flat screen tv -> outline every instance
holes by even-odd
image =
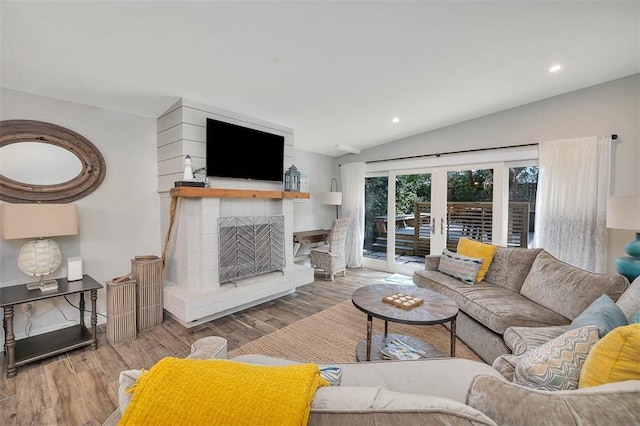
[[[269,181],[283,182],[284,137],[279,135],[207,118],[206,123],[206,165],[207,175],[213,177],[238,178]]]

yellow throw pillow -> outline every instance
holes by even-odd
[[[494,245],[481,243],[467,238],[460,238],[458,243],[457,250],[458,254],[470,257],[483,259],[483,263],[476,277],[476,282],[479,282],[483,280],[491,263],[497,247]]]
[[[628,380],[640,380],[640,323],[615,328],[595,344],[589,353],[582,368],[577,388],[584,388],[603,384]]]

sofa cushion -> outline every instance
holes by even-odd
[[[487,374],[500,378],[500,374],[489,365],[481,362],[458,358],[433,358],[407,361],[349,362],[330,364],[342,368],[343,374],[341,387],[353,386],[374,387],[383,385],[385,389],[400,392],[410,389],[412,393],[436,396],[464,402],[469,384],[474,377],[479,374]],[[301,362],[286,359],[255,354],[237,356],[233,360],[262,365],[287,365]],[[449,371],[455,371],[456,375],[451,375]]]
[[[545,343],[563,334],[568,330],[568,326],[563,325],[561,326],[537,327],[510,327],[506,329],[503,338],[505,343],[511,350],[514,355],[520,355]]]
[[[541,251],[537,256],[522,286],[520,293],[529,299],[571,320],[574,319],[602,294],[606,294],[614,300],[618,299],[628,286],[628,281],[624,276],[616,274],[603,274],[593,273],[570,265],[555,258],[545,251]]]
[[[617,382],[627,380],[640,380],[640,323],[616,328],[599,341],[591,350],[582,369],[579,382],[579,388],[583,388],[600,385],[606,383]]]
[[[458,254],[474,258],[482,258],[482,265],[476,276],[476,282],[482,281],[485,277],[487,271],[492,261],[497,246],[483,243],[467,238],[460,238],[458,242],[457,249]]]
[[[491,283],[519,292],[526,277],[535,259],[542,249],[534,249],[507,247],[497,247],[490,265],[485,276],[485,280]]]
[[[569,330],[582,327],[588,325],[597,325],[599,332],[600,339],[616,327],[627,325],[628,321],[621,309],[613,302],[609,296],[604,294],[597,299],[575,318],[569,326]]]
[[[539,426],[550,425],[576,426],[593,425],[631,425],[638,424],[638,413],[640,413],[640,381],[629,381],[607,384],[592,388],[567,391],[553,391],[535,390],[489,376],[479,375],[472,382],[467,397],[467,404],[485,414],[500,425]]]
[[[408,392],[397,392],[378,387],[342,387],[318,389],[311,406],[311,412],[308,424],[339,425],[367,424],[384,425],[414,425],[437,424],[460,425],[496,425],[493,421],[479,411],[468,406],[461,402],[429,395],[422,395]]]
[[[524,354],[516,366],[513,381],[518,384],[536,389],[557,390],[577,389],[580,376],[580,371],[589,352],[598,339],[598,328],[594,326],[586,326],[581,328],[567,331],[562,335]]]
[[[419,286],[433,290],[450,298],[456,303],[463,312],[497,333],[503,334],[508,326],[524,326],[537,327],[569,324],[570,320],[531,301],[514,291],[490,283],[485,280],[472,286],[436,271],[419,270],[414,272],[414,283]]]
[[[438,271],[458,279],[468,284],[474,284],[478,273],[482,266],[483,258],[475,258],[466,256],[452,252],[444,248],[438,267]]]
[[[640,275],[630,285],[619,298],[616,303],[621,309],[625,314],[630,323],[635,314],[640,311]]]

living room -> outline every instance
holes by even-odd
[[[303,126],[282,112],[264,114],[273,90],[260,96],[237,87],[239,97],[232,101],[211,91],[171,91],[160,87],[154,94],[140,81],[145,90],[126,92],[116,84],[103,91],[102,84],[127,82],[129,62],[136,62],[144,69],[145,61],[133,61],[135,52],[112,57],[111,67],[84,73],[94,76],[92,89],[81,93],[72,80],[62,79],[77,63],[94,61],[101,50],[65,46],[63,41],[75,38],[92,41],[82,33],[90,23],[106,22],[103,36],[127,44],[105,27],[119,21],[119,11],[96,2],[93,7],[74,4],[2,3],[2,86],[0,94],[0,120],[28,119],[57,124],[83,135],[97,147],[105,159],[107,172],[104,180],[94,192],[78,200],[79,235],[57,238],[65,257],[81,257],[83,270],[102,284],[129,271],[131,259],[139,255],[161,255],[169,219],[168,194],[158,186],[162,166],[158,161],[158,118],[183,98],[294,129],[293,165],[308,173],[309,201],[292,202],[293,220],[291,232],[329,228],[336,215],[335,207],[320,204],[320,194],[330,190],[333,177],[343,189],[340,165],[486,148],[494,148],[589,136],[618,134],[618,139],[612,142],[611,194],[637,194],[640,190],[640,176],[636,170],[640,155],[640,71],[638,67],[638,4],[631,2],[611,3],[610,15],[601,13],[602,2],[590,2],[591,6],[576,2],[573,7],[589,9],[580,25],[606,18],[606,34],[625,47],[619,57],[603,56],[600,50],[591,54],[609,70],[592,77],[587,65],[565,65],[564,76],[547,74],[548,61],[564,61],[554,53],[538,65],[547,83],[535,80],[540,90],[526,101],[513,103],[506,95],[525,89],[518,85],[494,87],[481,76],[460,84],[461,91],[440,93],[433,86],[421,96],[438,97],[441,104],[465,105],[467,97],[495,98],[495,103],[485,106],[486,113],[470,110],[460,119],[444,117],[421,127],[422,131],[395,130],[383,139],[365,139],[358,154],[347,154],[334,148],[338,144],[355,145],[342,135],[321,153]],[[55,306],[48,301],[36,302],[32,322],[21,312],[16,312],[14,321],[17,337],[25,336],[28,324],[33,335],[64,326],[77,312],[63,300]],[[0,240],[2,258],[1,287],[27,283],[30,278],[18,270],[17,259],[24,240]],[[623,246],[635,236],[631,230],[608,230],[606,272],[615,272],[614,259],[625,255]],[[172,54],[166,61],[188,62],[197,60],[180,56],[169,36],[149,52],[148,80],[154,80],[154,68],[163,66],[163,61],[154,62],[165,46],[170,46]],[[341,121],[350,121],[348,112],[335,105],[342,117],[321,126],[334,128],[334,135],[355,132]],[[228,86],[242,86],[242,79],[253,81],[253,72],[245,71],[237,76],[212,74],[211,79],[226,77]],[[49,73],[45,52],[55,46],[60,57],[55,61],[56,70]],[[42,49],[41,56],[15,40],[24,32],[30,34],[27,40]],[[106,314],[106,291],[98,291],[97,312]],[[92,103],[90,93],[104,92],[103,104]],[[309,86],[303,95],[311,99],[322,90]],[[524,49],[535,50],[535,43],[522,34]],[[137,5],[127,19],[140,18],[143,5]],[[37,68],[28,80],[20,77],[25,68]],[[52,32],[58,21],[70,34]],[[366,78],[355,74],[350,80],[353,87]],[[147,105],[147,114],[132,112],[138,105]],[[376,129],[381,135],[394,125],[390,122]],[[284,81],[295,79],[295,72],[286,69]],[[355,19],[358,8],[354,3],[347,14]],[[324,116],[323,108],[310,108],[316,116]],[[65,265],[56,272],[57,277],[67,276]],[[548,4],[553,13],[561,14],[557,4]],[[354,55],[367,64],[369,60],[364,53]],[[422,166],[427,167],[433,157],[425,157]],[[394,95],[380,89],[387,101]],[[343,100],[335,93],[333,103],[340,104]],[[525,73],[514,66],[508,73]],[[356,88],[348,94],[349,99],[358,95]],[[417,109],[421,101],[414,99],[411,106]],[[619,69],[620,63],[631,63],[631,67]],[[238,182],[238,188],[247,188],[247,182]],[[107,14],[103,21],[95,17],[101,13]],[[402,115],[400,125],[411,120]],[[341,58],[328,56],[337,65]],[[104,324],[106,319],[100,315],[97,323]],[[277,64],[279,59],[272,57],[267,60]],[[471,69],[477,64],[471,61],[466,66]],[[276,65],[265,71],[275,73]],[[189,74],[174,79],[190,79]],[[580,79],[580,83],[572,86],[571,81]],[[428,112],[437,117],[437,109]],[[596,46],[582,46],[586,51]],[[501,62],[495,68],[508,66]]]

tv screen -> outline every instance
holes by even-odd
[[[284,136],[282,136],[208,118],[206,122],[206,167],[208,176],[217,177],[237,178],[283,182],[283,177]]]

